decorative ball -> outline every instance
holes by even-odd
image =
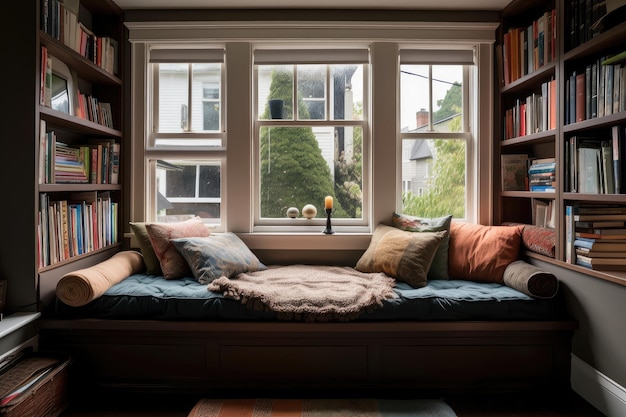
[[[299,215],[299,209],[295,207],[289,207],[287,211],[287,216],[290,218],[297,218]]]
[[[302,210],[302,214],[305,218],[310,219],[314,218],[317,214],[317,210],[315,206],[311,204],[308,204],[304,206]]]

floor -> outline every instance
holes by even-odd
[[[555,398],[549,395],[539,397],[524,395],[501,394],[488,396],[472,396],[456,395],[445,398],[446,402],[454,409],[458,417],[601,417],[605,416],[575,393],[569,392]],[[186,417],[188,413],[193,407],[198,398],[188,397],[179,397],[173,400],[161,398],[156,400],[147,398],[140,399],[132,398],[110,398],[99,400],[95,404],[82,404],[76,401],[59,417]],[[255,396],[246,396],[247,399]]]

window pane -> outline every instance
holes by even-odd
[[[313,204],[318,209],[317,217],[324,217],[324,197],[328,195],[334,196],[333,217],[338,218],[362,218],[362,127],[317,126],[315,127],[261,127],[260,132],[260,218],[287,218],[287,208],[296,207],[301,211],[305,204]]]
[[[279,119],[293,119],[292,103],[293,91],[293,75],[294,67],[291,65],[260,65],[258,68],[257,93],[258,101],[258,116],[260,120]],[[271,109],[275,109],[272,113]]]
[[[211,223],[219,223],[220,217],[221,191],[221,167],[219,161],[190,161],[158,160],[157,165],[156,177],[157,195],[157,218],[161,221],[186,218],[192,216],[199,216]]]
[[[187,128],[186,124],[187,118],[189,91],[188,85],[189,75],[189,65],[177,63],[169,64],[158,64],[159,74],[158,98],[159,114],[157,132],[168,133],[178,133],[182,132]]]
[[[438,217],[450,214],[455,218],[465,218],[465,197],[466,193],[465,174],[465,164],[466,146],[464,140],[432,139],[403,139],[402,144],[402,191],[403,213],[423,217]]]
[[[159,109],[157,133],[212,132],[220,132],[221,108],[221,64],[192,64],[182,63],[168,64],[162,63],[157,65],[159,69],[158,86],[158,96]],[[184,141],[177,144],[176,140],[170,139],[169,145],[185,145]],[[191,95],[190,90],[190,66],[191,68]],[[164,145],[162,138],[157,144]],[[193,143],[194,146],[200,143]],[[189,101],[190,94],[192,99]]]
[[[331,78],[333,85],[331,89],[331,115],[333,120],[362,120],[363,115],[362,111],[363,103],[363,65],[330,65]]]
[[[192,92],[192,131],[196,132],[203,131],[211,131],[216,132],[220,131],[220,93],[221,73],[220,75],[221,64],[192,64],[193,75]]]
[[[429,76],[429,65],[401,65],[401,126],[403,132],[424,132],[429,130],[429,116],[431,117],[434,131],[441,132],[460,132],[462,128],[462,92],[463,66],[456,65],[452,66],[432,66],[432,76]],[[432,84],[432,103],[430,95],[430,84]],[[430,114],[431,104],[432,104],[432,115]]]
[[[460,132],[462,129],[462,93],[463,67],[458,65],[448,66],[440,66],[432,66],[433,94],[433,127],[435,131],[444,132]]]
[[[326,73],[327,65],[298,65],[298,97],[302,100],[298,104],[298,118],[302,120],[312,119],[317,120],[325,120]]]

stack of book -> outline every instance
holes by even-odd
[[[567,260],[572,263],[595,270],[626,271],[626,206],[608,205],[590,205],[566,206],[566,235],[568,242]]]
[[[530,191],[548,192],[552,192],[556,191],[556,164],[554,158],[544,158],[542,159],[538,159],[532,160],[528,170],[528,174]]]

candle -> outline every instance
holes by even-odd
[[[333,206],[333,197],[331,196],[326,196],[325,199],[325,209],[330,210],[328,209],[332,210]]]

